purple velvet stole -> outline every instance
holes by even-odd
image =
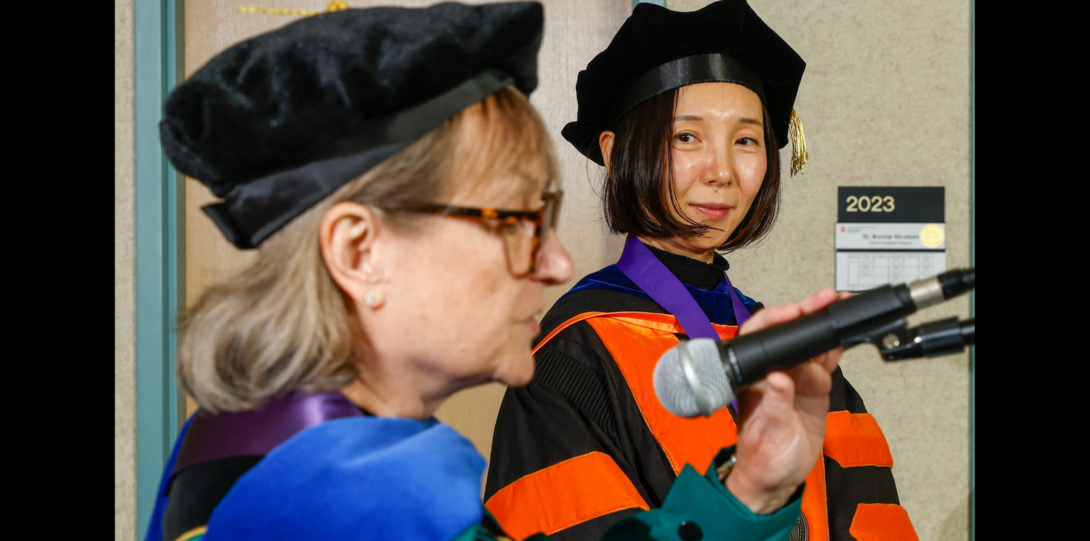
[[[617,264],[619,269],[653,300],[674,316],[690,338],[708,338],[716,340],[720,339],[707,316],[683,285],[649,249],[633,235],[629,235],[626,240],[625,247]],[[741,326],[751,315],[724,271],[724,277],[731,299],[737,325]]]
[[[189,417],[176,440],[160,481],[156,501],[144,540],[149,541],[163,541],[162,520],[168,503],[167,490],[174,475],[186,468],[207,461],[235,456],[263,456],[298,433],[329,420],[364,416],[363,412],[338,392],[322,393],[306,393],[295,391],[268,400],[255,410],[233,413],[208,414],[199,410]]]
[[[708,338],[719,341],[720,337],[713,327],[708,317],[675,275],[634,235],[629,235],[626,240],[625,247],[617,264],[619,269],[654,301],[674,316],[689,338]],[[724,271],[724,277],[731,299],[736,323],[740,327],[751,315]],[[737,412],[737,398],[731,402]]]
[[[291,392],[268,400],[252,411],[206,414],[198,410],[192,417],[172,470],[172,474],[199,463],[234,456],[263,456],[299,432],[333,419],[364,416],[363,412],[339,392],[317,393]]]

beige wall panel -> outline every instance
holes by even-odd
[[[783,214],[772,235],[762,245],[729,256],[732,281],[744,291],[768,304],[788,302],[835,282],[834,227],[837,217],[837,186],[946,186],[947,268],[968,266],[970,243],[970,5],[968,1],[927,0],[907,3],[866,0],[823,2],[749,0],[755,11],[805,58],[807,67],[795,106],[805,127],[810,160],[805,175],[784,179]],[[841,367],[881,425],[890,444],[901,502],[911,517],[922,541],[968,539],[969,452],[969,375],[967,354],[892,364],[883,363],[874,348],[866,346],[847,352]],[[967,296],[909,318],[917,323],[954,315],[969,317]],[[710,3],[703,0],[667,0],[671,9],[689,11]],[[781,156],[789,160],[790,146]]]
[[[134,177],[135,165],[134,142],[134,51],[133,0],[116,0],[115,5],[115,166],[115,309],[115,466],[115,541],[133,541],[137,538],[136,503],[136,417],[135,352]]]
[[[246,38],[278,27],[296,18],[276,16],[244,14],[236,12],[235,7],[255,5],[272,8],[288,8],[321,9],[310,6],[299,6],[290,1],[278,0],[251,2],[243,2],[208,0],[189,0],[184,3],[184,71],[187,78],[219,52],[233,44]],[[208,287],[229,277],[243,269],[252,259],[254,252],[238,250],[230,244],[200,208],[218,201],[204,185],[189,177],[185,177],[185,224],[186,228],[185,249],[185,277],[186,307],[191,307]],[[187,416],[197,408],[196,402],[186,396]]]

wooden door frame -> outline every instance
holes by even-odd
[[[184,413],[174,371],[177,343],[176,320],[184,305],[184,195],[182,178],[167,161],[159,142],[159,125],[166,96],[182,78],[184,62],[182,0],[134,0],[134,19],[135,287],[136,425],[136,510],[138,535],[143,536],[154,508],[160,479]]]

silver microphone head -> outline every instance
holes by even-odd
[[[658,399],[669,413],[683,417],[694,417],[701,414],[708,415],[730,403],[734,398],[734,393],[724,369],[716,342],[710,339],[695,339],[687,341],[683,341],[663,354],[656,366],[653,375],[653,384]]]

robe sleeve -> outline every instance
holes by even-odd
[[[758,519],[724,490],[717,477],[704,479],[691,468],[676,479],[668,459],[648,429],[629,388],[591,326],[577,323],[556,336],[537,353],[538,372],[530,386],[508,390],[500,410],[493,439],[492,456],[485,493],[486,506],[515,540],[543,531],[558,540],[623,539],[635,530],[644,531],[643,539],[678,539],[679,516],[694,524],[715,522],[706,526],[707,531],[731,532],[727,539],[764,539],[763,530],[788,532],[799,516],[799,502],[773,519]],[[631,517],[643,517],[621,528],[624,534],[606,533],[615,524],[630,522]],[[692,506],[694,500],[704,501],[708,507]]]
[[[660,505],[673,476],[648,479],[640,461],[655,460],[654,454],[663,454],[653,440],[641,457],[640,446],[627,427],[626,410],[618,405],[628,386],[612,379],[605,363],[613,363],[606,351],[589,325],[581,322],[564,330],[536,354],[537,372],[531,385],[507,390],[497,420],[485,493],[486,506],[515,539],[541,531],[560,541],[599,539],[608,527],[621,518]],[[669,468],[652,468],[661,476]]]
[[[756,515],[732,495],[718,478],[715,468],[734,452],[733,446],[721,451],[703,477],[687,464],[672,486],[665,502],[660,508],[637,514],[621,520],[608,530],[602,541],[643,540],[668,541],[683,541],[691,539],[712,539],[758,541],[780,541],[787,539],[799,516],[804,486],[799,487],[785,506],[767,515]]]
[[[830,540],[835,541],[855,541],[859,539],[880,539],[894,541],[914,541],[918,539],[907,513],[899,504],[899,499],[892,471],[893,459],[886,440],[874,417],[868,413],[863,400],[838,367],[834,374],[824,448],[824,459]]]
[[[781,541],[787,538],[796,521],[801,509],[802,485],[783,508],[766,515],[756,515],[733,496],[721,483],[715,471],[717,466],[734,452],[734,447],[723,449],[702,477],[688,464],[675,481],[661,507],[632,514],[614,523],[601,537],[601,541],[686,541],[694,539],[716,539],[740,541]],[[455,541],[485,541],[503,538],[486,535],[485,528],[477,526],[458,537]],[[523,536],[508,529],[513,538],[528,541],[543,541],[557,538],[538,534]],[[595,536],[582,539],[597,539]]]

